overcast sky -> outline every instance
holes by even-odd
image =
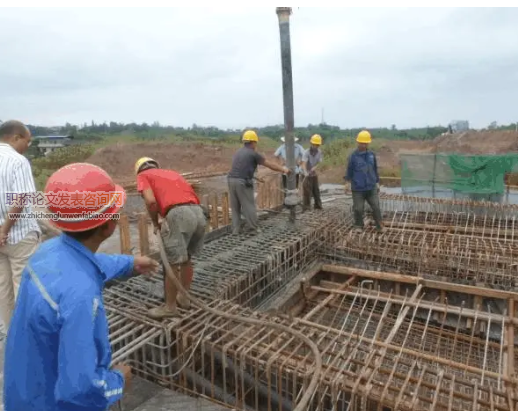
[[[275,8],[243,9],[189,9],[183,8],[151,9],[2,9],[0,16],[0,120],[15,118],[33,124],[50,125],[96,121],[150,122],[182,126],[198,125],[240,128],[249,125],[257,126],[283,123],[279,32]],[[518,8],[352,9],[299,8],[294,10],[291,20],[292,53],[296,126],[320,122],[322,107],[326,123],[344,127],[383,126],[413,127],[447,123],[454,119],[468,119],[473,127],[484,127],[494,120],[502,124],[518,121]]]

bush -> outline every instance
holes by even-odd
[[[84,161],[93,154],[95,148],[91,145],[75,145],[58,149],[46,156],[33,159],[31,164],[37,190],[43,190],[47,180],[53,172],[66,165],[71,163]]]

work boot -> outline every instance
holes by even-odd
[[[168,318],[178,317],[181,315],[180,314],[176,307],[172,308],[167,308],[164,304],[163,306],[151,308],[148,312],[148,316],[156,320],[160,320]]]
[[[376,225],[376,229],[379,233],[383,233],[385,230],[384,226],[382,225]]]
[[[190,300],[186,298],[183,294],[178,294],[177,299],[177,304],[178,304],[180,308],[185,309],[187,310],[191,308],[191,304]]]

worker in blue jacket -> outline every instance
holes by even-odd
[[[365,130],[359,133],[356,140],[359,146],[349,157],[345,178],[346,182],[350,184],[350,188],[352,192],[355,227],[355,231],[362,231],[364,227],[364,208],[365,200],[370,205],[378,232],[383,230],[383,226],[382,217],[379,204],[379,179],[377,162],[375,154],[367,148],[372,141],[371,134]]]
[[[60,214],[53,224],[64,232],[60,236],[44,242],[30,259],[23,273],[18,297],[6,341],[4,372],[4,411],[104,411],[122,397],[131,379],[131,368],[123,363],[110,368],[111,358],[108,323],[103,303],[103,287],[106,282],[132,272],[149,273],[158,268],[158,263],[150,258],[95,253],[101,243],[112,235],[117,225],[116,216],[126,197],[122,187],[115,185],[103,169],[84,163],[65,166],[50,177],[46,189],[46,195],[53,192],[84,193],[112,193],[103,205],[90,207],[81,204],[67,207],[48,205],[51,212]],[[66,216],[71,213],[84,213],[71,217]]]

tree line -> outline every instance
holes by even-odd
[[[57,135],[71,135],[80,140],[95,140],[118,135],[133,135],[143,138],[158,139],[173,135],[183,138],[187,138],[191,136],[216,140],[242,134],[243,129],[221,129],[217,127],[205,127],[194,124],[190,127],[165,126],[158,122],[150,123],[133,123],[109,122],[97,123],[93,121],[89,124],[75,125],[68,123],[58,127],[45,127],[34,125],[28,126],[34,136]],[[303,127],[295,127],[295,135],[303,142],[308,142],[312,134],[319,134],[328,142],[337,139],[356,136],[359,131],[366,128],[377,138],[388,139],[423,140],[430,140],[448,131],[448,127],[440,125],[415,128],[399,129],[394,125],[384,128],[371,128],[367,127],[355,128],[342,128],[338,126],[323,124],[309,124]],[[285,133],[283,124],[260,127],[248,127],[257,131],[259,135],[278,139]],[[515,123],[508,125],[498,125],[494,122],[485,129],[494,130],[513,130],[517,127]]]

